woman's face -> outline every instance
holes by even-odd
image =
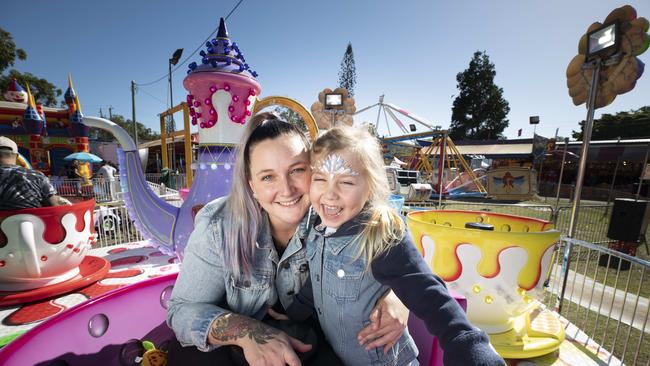
[[[311,177],[311,170],[308,150],[299,136],[293,135],[283,135],[273,139],[267,139],[254,146],[250,151],[250,177],[249,184],[261,207],[268,213],[270,222],[274,229],[283,230],[294,230],[299,224],[309,209],[309,189]]]

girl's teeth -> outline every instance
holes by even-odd
[[[325,213],[328,215],[336,215],[340,213],[341,209],[340,207],[336,206],[328,206],[324,205]]]

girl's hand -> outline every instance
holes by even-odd
[[[235,314],[227,314],[216,319],[211,326],[209,337],[210,343],[218,345],[236,345],[242,348],[247,362],[252,366],[300,366],[301,364],[296,352],[308,352],[312,346],[293,338],[282,332],[255,319]]]
[[[359,332],[358,337],[359,344],[363,346],[368,350],[379,347],[383,347],[385,355],[393,347],[402,335],[408,323],[409,311],[401,302],[392,291],[388,291],[377,303],[370,316],[371,323]]]

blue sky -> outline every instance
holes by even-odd
[[[534,1],[488,1],[470,0],[448,1],[351,1],[245,0],[227,21],[231,39],[237,42],[251,67],[259,73],[263,96],[282,95],[294,98],[309,108],[323,88],[336,87],[341,60],[348,42],[352,42],[357,70],[356,104],[358,109],[376,103],[381,94],[390,102],[445,128],[449,126],[453,96],[457,93],[455,76],[467,67],[474,51],[486,51],[497,70],[495,81],[510,104],[510,125],[505,133],[508,138],[516,138],[518,129],[523,128],[523,137],[531,137],[534,129],[528,123],[529,115],[541,116],[537,132],[551,138],[558,127],[560,136],[568,136],[586,116],[586,107],[573,105],[566,89],[565,67],[577,52],[578,39],[593,21],[602,21],[611,10],[627,3],[635,7],[639,16],[650,17],[650,1],[558,0]],[[3,2],[0,14],[0,26],[12,34],[17,45],[28,52],[28,60],[16,63],[15,68],[46,78],[65,90],[68,72],[72,76],[85,115],[99,115],[100,107],[106,115],[111,105],[114,113],[131,117],[130,80],[145,84],[167,74],[168,58],[176,48],[185,48],[184,58],[197,48],[218,25],[219,17],[226,15],[239,0],[155,1],[151,0],[75,1],[26,1]],[[161,82],[140,88],[136,96],[136,118],[149,127],[158,131],[158,114],[168,106],[168,86],[166,76]],[[650,70],[646,70],[633,91],[617,97],[612,105],[596,111],[596,116],[650,105]],[[187,93],[181,84],[187,69],[186,64],[173,74],[173,95],[177,104]],[[354,117],[356,122],[375,122],[377,110]],[[650,65],[650,50],[639,58]],[[382,116],[380,132],[387,132]],[[197,53],[188,62],[201,60]],[[394,135],[398,127],[390,126]]]

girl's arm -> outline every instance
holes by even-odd
[[[376,257],[370,265],[375,279],[381,283],[390,287],[405,305],[423,321],[430,333],[437,336],[444,352],[444,365],[505,365],[504,361],[493,349],[486,334],[470,324],[464,312],[458,303],[449,294],[442,280],[435,276],[413,244],[408,232],[402,242]]]

